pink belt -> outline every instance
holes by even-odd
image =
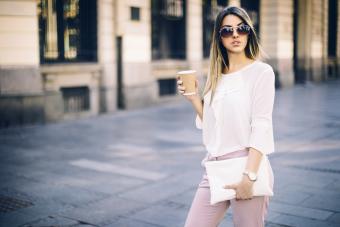
[[[249,152],[249,150],[247,149],[241,149],[243,150],[239,150],[225,154],[221,156],[215,157],[211,156],[211,154],[209,154],[207,155],[207,159],[208,161],[217,160],[223,160],[227,159],[240,157],[247,156]]]
[[[249,149],[247,148],[244,149],[231,152],[221,156],[215,157],[211,156],[211,155],[209,152],[207,155],[202,161],[201,164],[204,169],[205,167],[204,163],[207,161],[225,160],[226,159],[234,158],[247,156],[249,152]],[[202,177],[202,181],[200,182],[199,187],[209,187],[209,184],[207,176],[205,170],[204,173]]]

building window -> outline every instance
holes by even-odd
[[[336,58],[337,52],[336,54],[337,46],[337,42],[338,38],[337,37],[338,19],[337,21],[338,15],[338,11],[337,13],[338,7],[338,1],[334,0],[329,0],[328,5],[328,57]]]
[[[130,8],[131,12],[130,11],[131,15],[131,20],[135,21],[139,21],[140,19],[140,8],[136,7],[132,7]]]
[[[171,95],[176,94],[177,84],[177,80],[172,78],[173,79],[159,79],[158,81],[159,91],[159,95],[162,96],[167,95]]]
[[[38,0],[39,33],[40,43],[40,59],[41,63],[77,62],[92,62],[97,60],[97,5],[95,0]]]
[[[259,37],[260,27],[259,28],[260,15],[259,11],[260,5],[260,0],[241,0],[241,7],[245,9],[247,12],[250,18],[253,23],[254,28],[258,37]]]
[[[186,5],[184,0],[153,0],[151,1],[152,39],[152,59],[156,60],[159,59],[186,59],[186,23],[185,18],[186,16],[185,11]]]
[[[203,0],[202,8],[203,18],[202,16],[203,22],[203,56],[204,58],[208,58],[210,53],[210,47],[212,39],[213,32],[214,26],[214,22],[218,13],[225,7],[226,7],[228,1],[222,0],[224,1],[218,0]]]
[[[70,88],[61,88],[61,92],[63,97],[64,105],[64,112],[67,113],[75,113],[89,110],[90,108],[89,95],[89,91],[88,87],[72,87]]]

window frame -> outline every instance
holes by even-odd
[[[71,63],[78,63],[87,62],[91,63],[98,61],[97,39],[98,41],[97,32],[97,0],[79,0],[79,14],[77,19],[78,21],[79,36],[77,54],[77,58],[65,58],[65,46],[64,33],[66,29],[66,25],[64,17],[64,6],[65,0],[56,0],[55,2],[57,33],[57,50],[58,56],[55,58],[46,58],[44,51],[46,44],[45,38],[46,34],[46,28],[45,24],[47,20],[42,18],[42,16],[38,13],[39,36],[39,42],[40,64]],[[38,12],[42,11],[40,3],[45,0],[40,0],[37,5],[38,9]]]

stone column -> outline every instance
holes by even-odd
[[[311,15],[310,19],[311,23],[311,36],[307,37],[311,40],[311,44],[310,48],[311,52],[310,54],[311,60],[311,70],[312,72],[309,79],[313,81],[321,81],[323,77],[325,72],[324,68],[325,58],[327,58],[327,43],[323,41],[327,39],[327,33],[324,33],[324,30],[328,31],[328,24],[324,22],[324,17],[328,17],[328,11],[325,11],[323,1],[314,0],[308,4],[311,4]]]
[[[240,0],[229,0],[229,1],[228,5],[231,6],[236,6],[240,7],[241,5]]]
[[[203,34],[202,27],[203,29],[202,18],[202,0],[187,0],[186,17],[186,57],[190,68],[196,70],[199,78],[202,82],[203,73],[202,69],[203,51]]]
[[[295,44],[297,49],[296,51],[297,55],[297,71],[295,72],[299,78],[305,78],[305,80],[314,81],[321,81],[326,77],[327,73],[328,55],[327,51],[328,45],[328,0],[320,1],[298,0],[297,35],[297,39]]]
[[[269,58],[267,62],[272,65],[276,72],[277,80],[281,86],[290,86],[294,84],[293,63],[293,0],[278,1],[266,0],[261,0],[260,7],[260,42]]]
[[[123,90],[125,102],[125,106],[127,109],[146,106],[156,102],[158,95],[158,88],[157,83],[151,72],[151,1],[137,0],[117,0],[116,3],[116,18],[115,18],[117,25],[116,35],[122,37],[122,58],[123,65],[122,69],[123,73]],[[135,7],[139,8],[140,14],[140,20],[131,20],[131,7]]]
[[[115,17],[114,2],[113,0],[98,0],[98,62],[101,67],[100,90],[100,108],[101,112],[111,112],[116,110],[117,102],[117,90],[116,59],[115,44],[114,21]]]
[[[19,1],[15,0],[8,0],[6,1],[0,1],[0,38],[1,42],[0,51],[0,107],[1,111],[0,116],[0,126],[7,127],[7,126],[44,121],[44,101],[41,78],[39,71],[39,45],[37,11],[37,2],[34,0]]]

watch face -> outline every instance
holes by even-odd
[[[243,174],[247,175],[250,180],[252,181],[256,181],[257,179],[257,174],[253,172],[245,171],[244,170]]]
[[[256,174],[252,173],[249,173],[248,175],[251,180],[254,181],[255,181],[257,177]]]

